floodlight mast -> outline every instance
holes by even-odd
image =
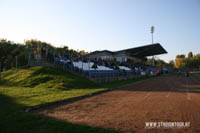
[[[153,43],[153,35],[155,28],[154,26],[151,26],[151,30],[152,38],[152,45]],[[152,62],[152,66],[155,66],[154,56],[153,55]]]
[[[152,45],[153,43],[153,35],[155,28],[153,25],[151,28],[152,40]]]

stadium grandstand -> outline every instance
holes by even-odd
[[[149,56],[153,56],[162,54],[166,54],[168,52],[158,43],[154,43],[156,44],[152,44],[138,47],[134,48],[126,49],[118,51],[111,51],[107,50],[99,51],[95,51],[85,55],[81,56],[78,58],[74,58],[58,57],[54,59],[54,63],[55,65],[60,67],[78,72],[82,74],[93,78],[94,79],[98,77],[105,78],[105,76],[111,76],[109,77],[118,76],[122,76],[131,77],[131,78],[137,75],[141,75],[143,76],[148,74],[153,75],[155,75],[158,68],[153,66],[146,66],[142,64],[147,58]]]
[[[97,51],[87,54],[86,57],[90,59],[95,59],[111,60],[115,60],[119,62],[127,62],[128,60],[132,60],[136,62],[139,62],[145,59],[145,57],[150,56],[158,55],[167,53],[167,51],[158,43],[154,44],[152,44],[144,46],[133,48],[122,50],[114,52],[106,50],[101,51]]]

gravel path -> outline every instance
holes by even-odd
[[[69,104],[59,106],[42,110],[38,113],[53,117],[57,119],[61,119],[66,120],[73,123],[77,123],[89,125],[94,126],[99,126],[105,128],[110,128],[122,131],[141,133],[145,132],[152,133],[158,132],[175,133],[179,132],[182,133],[200,133],[200,75],[191,75],[190,78],[178,75],[170,75],[168,76],[164,76],[139,83],[125,86],[117,90],[115,90],[102,94],[88,98]],[[167,128],[155,126],[154,128],[146,126],[146,122],[156,122],[157,124],[160,122],[190,122],[190,126],[183,128],[184,127],[178,128],[177,126],[165,127]]]

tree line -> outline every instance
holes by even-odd
[[[34,39],[29,40],[25,40],[25,41],[23,44],[19,43],[15,43],[11,41],[4,39],[0,39],[0,70],[1,72],[4,70],[10,69],[14,67],[16,67],[16,65],[20,66],[24,66],[28,65],[29,58],[34,58],[33,55],[37,53],[39,49],[39,51],[47,56],[49,61],[53,61],[55,56],[56,57],[62,56],[69,57],[77,57],[81,55],[87,53],[83,50],[79,51],[71,49],[70,49],[66,46],[60,47],[56,47],[52,45],[49,43]]]
[[[187,56],[183,54],[177,55],[175,61],[175,67],[178,68],[200,68],[200,54],[193,55],[192,51],[191,53],[190,51]]]
[[[198,68],[199,70],[200,66],[200,54],[196,54],[195,56],[192,52],[189,52],[187,56],[183,54],[180,54],[176,55],[176,56],[175,60],[170,60],[168,63],[163,60],[159,59],[155,59],[155,65],[158,67],[170,67],[179,68],[177,69],[182,68],[196,68],[194,69]],[[151,65],[152,63],[152,59],[148,59],[146,62],[147,65]]]

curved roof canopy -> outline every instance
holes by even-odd
[[[129,49],[121,50],[114,53],[116,53],[124,51],[130,56],[141,58],[143,58],[147,56],[150,56],[164,54],[168,52],[158,43],[154,43],[156,44],[152,44],[138,47]]]
[[[140,58],[143,58],[149,56],[158,55],[167,53],[167,51],[159,44],[161,43],[154,43],[156,44],[151,44],[143,46],[127,49],[122,50],[118,51],[110,51],[106,50],[100,51],[95,51],[86,55],[87,56],[93,55],[101,53],[103,54],[104,52],[109,53],[113,55],[116,55],[121,53],[125,53],[129,56]]]

